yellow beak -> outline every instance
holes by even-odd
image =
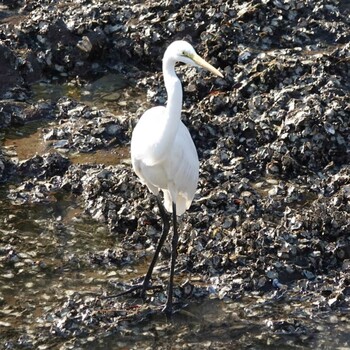
[[[202,58],[198,55],[194,55],[191,57],[194,62],[198,65],[205,69],[222,78],[224,78],[223,74],[217,70],[217,69],[207,62]]]

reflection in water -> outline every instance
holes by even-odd
[[[77,292],[81,295],[101,294],[107,290],[111,278],[116,281],[132,278],[133,274],[142,276],[149,263],[144,259],[139,266],[129,266],[119,269],[114,266],[100,266],[91,264],[90,255],[109,248],[116,249],[121,246],[116,236],[108,235],[106,227],[84,216],[74,197],[64,197],[53,203],[15,206],[6,200],[6,191],[0,192],[0,282],[1,322],[0,343],[12,338],[18,338],[25,331],[31,334],[39,331],[40,327],[51,328],[50,317],[58,307],[60,310],[67,301],[67,297]],[[233,348],[246,349],[298,349],[329,348],[333,345],[350,344],[350,327],[347,315],[337,315],[336,322],[321,310],[317,319],[310,319],[308,311],[314,306],[301,304],[300,299],[286,301],[282,298],[276,298],[273,291],[270,296],[248,295],[235,300],[222,300],[206,298],[201,302],[190,301],[187,306],[176,314],[170,323],[160,311],[135,324],[126,324],[116,332],[112,330],[98,335],[75,339],[74,345],[82,344],[83,349],[120,349],[169,348],[169,344],[173,344],[174,348],[223,349]],[[302,326],[295,325],[295,332],[276,331],[271,325],[290,319],[293,324],[297,318]],[[52,340],[52,346],[63,349],[72,344],[70,339],[55,336]]]
[[[3,153],[6,155],[19,160],[25,160],[37,155],[35,154],[41,155],[54,150],[52,146],[53,141],[46,141],[42,139],[40,127],[33,131],[34,126],[29,123],[23,129],[21,137],[15,135],[9,136],[3,142],[4,149]],[[73,164],[93,164],[116,165],[129,158],[129,147],[117,147],[119,148],[105,149],[101,149],[88,153],[66,153],[66,154]]]
[[[47,100],[55,101],[64,96],[71,98],[79,102],[82,102],[92,107],[94,106],[102,109],[106,108],[113,112],[119,112],[121,107],[125,107],[131,101],[140,98],[140,92],[135,88],[127,89],[129,83],[123,76],[118,74],[109,73],[94,81],[82,87],[79,82],[72,82],[60,84],[56,83],[41,82],[32,84],[31,87],[33,94],[32,102],[36,102],[42,99]]]
[[[35,154],[42,155],[51,151],[57,151],[52,147],[53,141],[46,141],[41,138],[41,129],[37,127],[34,131],[35,126],[30,123],[22,128],[23,130],[21,136],[15,135],[10,135],[4,140],[3,145],[4,148],[3,153],[8,156],[20,160],[25,160],[37,155]],[[88,153],[65,153],[64,155],[68,157],[73,164],[93,164],[116,165],[129,158],[129,147],[117,147],[119,148],[101,149]]]
[[[259,303],[259,297],[246,297],[236,301],[206,300],[197,304],[192,303],[186,308],[175,314],[171,321],[167,320],[164,315],[160,312],[144,320],[131,328],[127,328],[119,334],[114,333],[107,336],[93,340],[89,343],[89,348],[98,350],[107,349],[113,350],[122,349],[174,349],[254,349],[258,350],[275,349],[285,350],[290,349],[326,349],[331,348],[346,349],[342,346],[350,344],[349,325],[341,325],[332,323],[327,317],[321,320],[322,326],[318,321],[302,318],[304,323],[311,328],[300,329],[296,328],[296,332],[282,331],[276,331],[269,325],[274,322],[279,323],[278,318],[288,320],[288,311],[292,313],[301,313],[300,305],[274,301],[270,301],[266,303]]]
[[[84,216],[75,197],[58,197],[51,203],[14,206],[6,198],[7,193],[5,188],[0,194],[0,343],[4,344],[10,339],[17,339],[23,335],[39,332],[41,328],[50,329],[50,315],[67,302],[67,297],[77,292],[83,295],[100,294],[107,290],[111,277],[117,281],[143,275],[148,266],[148,261],[142,261],[140,265],[118,269],[111,267],[92,265],[90,259],[91,255],[109,248],[116,249],[121,246],[116,236],[108,235],[106,227]],[[170,323],[160,312],[134,325],[126,324],[121,331],[75,340],[85,349],[142,349],[146,348],[239,349],[283,349],[350,348],[350,328],[348,315],[333,315],[336,319],[330,319],[327,313],[317,319],[311,319],[304,309],[314,305],[302,305],[299,301],[292,303],[281,300],[255,297],[250,295],[237,300],[216,300],[206,299],[199,303],[190,302],[188,306],[178,312]],[[108,90],[111,81],[116,82],[115,77],[109,77],[90,85],[84,91],[74,86],[39,84],[35,87],[37,98],[56,99],[65,95],[93,103],[97,100],[106,105],[117,102],[116,108],[123,105],[123,95],[114,89]],[[49,151],[51,144],[42,140],[41,133],[42,122],[33,122],[20,129],[21,135],[15,130],[9,131],[5,143],[8,152],[14,147],[20,160]],[[122,148],[116,150],[99,150],[93,154],[70,154],[72,163],[98,163],[113,165],[128,157],[128,149]],[[290,315],[297,315],[306,327],[294,333],[277,332],[270,326],[282,319],[287,321]],[[71,339],[57,337],[52,339],[51,347],[59,349],[74,348]],[[268,184],[255,190],[267,191],[272,188]]]
[[[6,134],[6,138],[3,142],[4,152],[6,155],[11,156],[20,160],[24,160],[32,157],[38,154],[43,154],[47,152],[50,147],[50,143],[43,141],[41,129],[43,126],[43,121],[35,122],[28,123],[20,129],[21,133],[18,135],[18,129],[9,129]]]
[[[129,147],[120,147],[112,149],[101,149],[96,151],[92,153],[75,153],[69,156],[73,164],[103,164],[107,166],[112,165],[116,165],[130,158],[129,153]]]
[[[128,84],[126,80],[120,75],[114,74],[108,74],[84,87],[72,83],[56,84],[45,82],[41,82],[32,84],[31,88],[33,92],[32,102],[35,103],[41,100],[45,100],[56,101],[60,98],[66,96],[74,99],[90,106],[108,110],[113,113],[120,113],[122,108],[129,104],[127,109],[132,109],[133,104],[142,98],[140,92],[135,89],[131,92],[126,88]],[[10,128],[6,132],[5,140],[2,142],[4,147],[4,153],[19,160],[24,160],[34,156],[57,150],[52,140],[44,140],[41,131],[44,127],[53,127],[56,122],[49,122],[40,120],[31,122],[20,128]],[[119,164],[121,160],[129,158],[129,154],[127,148],[121,148],[115,149],[102,149],[92,153],[80,153],[70,154],[68,151],[64,154],[69,157],[73,163],[87,164],[88,163],[111,165]]]
[[[97,269],[85,268],[89,253],[115,246],[117,243],[114,238],[107,236],[106,230],[101,224],[97,224],[82,215],[81,209],[76,205],[74,198],[65,198],[54,203],[16,206],[12,205],[6,200],[4,191],[0,198],[0,211],[1,243],[0,256],[2,263],[0,267],[0,292],[2,308],[0,312],[1,318],[7,326],[0,336],[0,340],[5,339],[7,333],[22,333],[22,326],[33,330],[44,321],[43,316],[66,298],[68,294],[77,290],[100,293],[101,281],[105,282],[107,271]]]

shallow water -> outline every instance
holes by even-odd
[[[77,198],[71,197],[57,197],[57,201],[43,205],[39,204],[14,206],[6,198],[6,191],[1,191],[0,196],[0,243],[0,301],[1,305],[0,318],[0,343],[5,344],[10,339],[19,339],[23,333],[37,334],[42,327],[50,328],[50,316],[59,308],[75,293],[85,296],[101,294],[105,292],[114,293],[109,281],[123,281],[143,275],[148,263],[144,259],[139,266],[128,266],[121,268],[91,265],[90,256],[109,248],[116,249],[119,245],[118,237],[110,235],[103,224],[94,222],[82,214]],[[122,331],[112,332],[80,338],[74,340],[57,337],[50,337],[51,349],[136,349],[169,348],[169,344],[173,344],[173,348],[202,348],[225,349],[232,347],[246,349],[346,349],[350,347],[350,330],[349,315],[346,311],[342,314],[320,313],[315,319],[311,319],[307,310],[313,306],[308,304],[303,305],[299,300],[292,304],[271,296],[269,298],[251,295],[235,300],[223,300],[207,298],[198,302],[189,302],[185,308],[175,314],[171,322],[160,312],[137,323],[124,326]],[[269,322],[299,319],[304,330],[293,333],[276,332],[272,330]]]
[[[1,235],[0,300],[1,304],[0,343],[4,344],[6,340],[19,337],[25,332],[29,334],[39,332],[40,328],[50,326],[50,315],[66,301],[68,297],[78,292],[82,295],[100,295],[108,289],[111,293],[110,280],[124,280],[143,275],[148,263],[144,261],[138,266],[128,266],[122,269],[101,267],[91,264],[89,258],[92,254],[109,248],[114,249],[119,245],[117,237],[109,235],[106,227],[91,220],[83,215],[75,197],[63,197],[48,205],[28,205],[14,206],[5,198],[6,192],[2,191],[0,209]],[[191,302],[174,316],[171,322],[160,312],[136,324],[123,327],[122,331],[76,339],[73,347],[71,340],[58,337],[50,339],[52,348],[68,349],[72,348],[97,349],[133,349],[162,347],[167,348],[173,343],[173,348],[209,348],[222,349],[232,347],[247,349],[310,349],[314,348],[331,349],[347,349],[350,345],[350,332],[349,315],[343,314],[332,315],[320,312],[317,319],[311,320],[307,312],[311,305],[303,305],[298,301],[291,304],[272,297],[267,299],[257,296],[243,296],[237,300],[224,300],[206,298],[200,302]],[[288,319],[298,318],[305,329],[294,333],[273,332],[269,322]]]
[[[6,155],[18,158],[18,160],[24,160],[32,157],[38,154],[44,154],[50,150],[50,143],[45,142],[42,137],[41,129],[43,126],[43,121],[35,121],[28,124],[18,130],[18,128],[12,128],[6,131],[5,136],[3,143],[3,148]]]
[[[6,198],[11,183],[0,190],[0,344],[9,349],[9,340],[26,342],[24,334],[40,334],[41,329],[50,327],[50,316],[65,303],[68,297],[78,292],[82,295],[98,295],[111,290],[110,280],[124,281],[143,274],[147,267],[147,261],[143,259],[138,266],[128,266],[118,269],[114,267],[98,266],[91,263],[91,256],[106,249],[116,249],[120,244],[117,236],[110,234],[104,224],[95,222],[83,214],[77,197],[59,194],[53,195],[49,203],[37,204],[14,205]],[[196,303],[190,302],[169,321],[160,312],[136,324],[125,325],[122,330],[72,340],[59,337],[51,337],[48,345],[40,348],[65,349],[139,349],[167,348],[182,349],[196,348],[221,349],[235,348],[242,349],[350,349],[349,312],[333,314],[319,312],[317,319],[311,319],[307,310],[313,306],[300,304],[299,299],[292,304],[272,295],[263,299],[258,295],[241,296],[238,300],[220,300],[214,296]],[[24,127],[7,131],[4,143],[7,152],[21,160],[52,150],[52,145],[41,138],[42,122],[34,122]],[[96,91],[114,98],[123,93],[118,90],[125,84],[109,90],[110,77],[95,85],[91,85],[85,92],[66,86],[49,86],[41,84],[37,86],[37,98],[58,98],[65,94],[94,101],[98,95]],[[113,165],[128,157],[128,148],[99,150],[92,154],[69,154],[71,161],[78,163]],[[276,331],[272,325],[280,320],[287,320],[299,319],[304,328],[297,332]],[[123,102],[119,98],[114,101],[107,98],[104,106]],[[269,191],[269,187],[259,189]]]
[[[12,333],[20,335],[23,327],[30,333],[46,320],[42,319],[45,314],[77,289],[81,291],[98,292],[101,287],[100,280],[106,278],[107,271],[85,269],[81,266],[88,263],[88,253],[97,249],[102,250],[116,245],[115,239],[110,238],[104,229],[83,216],[74,198],[60,198],[55,202],[43,205],[39,204],[15,206],[10,203],[2,192],[0,209],[1,235],[1,258],[0,291],[2,307],[1,316],[3,329],[1,333],[0,340]]]
[[[64,96],[74,99],[77,101],[82,102],[90,106],[95,106],[101,109],[107,108],[112,112],[116,112],[120,111],[120,107],[124,107],[131,100],[127,101],[131,93],[136,99],[141,92],[134,88],[130,92],[127,88],[129,85],[126,79],[121,75],[112,73],[108,73],[91,83],[81,86],[79,82],[75,82],[61,84],[57,82],[40,82],[32,84],[31,89],[33,93],[32,101],[35,102],[41,99],[54,101]]]
[[[274,333],[269,330],[268,323],[269,319],[274,319],[273,314],[284,308],[278,304],[267,307],[259,306],[258,299],[247,298],[237,302],[213,300],[206,300],[201,303],[190,305],[176,315],[171,322],[167,321],[164,316],[158,315],[146,320],[138,325],[138,329],[131,334],[112,335],[92,341],[86,348],[93,349],[136,349],[145,348],[152,349],[156,348],[195,349],[228,349],[232,348],[243,349],[323,349],[346,349],[350,346],[349,331],[349,326],[338,327],[325,319],[323,325],[312,334],[292,334]]]
[[[41,155],[58,150],[54,148],[52,141],[45,141],[42,137],[42,122],[32,122],[23,127],[20,135],[16,135],[13,131],[10,130],[3,143],[4,151],[5,154],[20,161],[28,159],[36,155],[36,154]],[[67,156],[73,164],[94,164],[115,165],[126,159],[130,158],[129,153],[129,147],[117,147],[119,148],[105,149],[99,149],[94,152],[86,153],[72,152],[74,153],[66,152],[62,154]]]
[[[137,103],[138,99],[144,100],[144,93],[140,92],[135,89],[131,92],[125,79],[119,75],[110,73],[104,76],[94,82],[82,87],[69,83],[62,84],[49,82],[42,82],[34,83],[31,87],[33,94],[30,102],[35,103],[41,100],[56,101],[63,97],[70,97],[89,106],[107,110],[117,115],[121,113],[121,109],[129,103],[132,109],[131,99]],[[54,121],[49,122],[40,120],[30,122],[20,128],[9,128],[5,133],[5,137],[2,143],[5,154],[21,161],[32,157],[37,154],[41,155],[51,151],[64,151],[56,148],[53,140],[44,140],[42,129],[49,126],[52,127],[58,123]],[[129,149],[125,147],[108,149],[99,149],[92,153],[81,153],[77,152],[73,153],[66,151],[62,154],[68,156],[72,163],[87,164],[96,164],[115,165],[120,163],[121,161],[129,158]]]

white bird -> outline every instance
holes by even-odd
[[[189,43],[185,41],[175,41],[169,45],[164,54],[162,67],[165,85],[168,97],[167,107],[161,106],[151,108],[144,113],[132,133],[131,146],[131,158],[134,171],[139,178],[156,197],[163,222],[162,234],[157,246],[154,256],[141,287],[141,296],[144,297],[146,291],[149,287],[150,279],[159,254],[170,228],[167,212],[172,213],[173,219],[173,232],[169,284],[166,304],[163,310],[166,314],[172,314],[173,277],[177,252],[178,235],[177,228],[177,217],[185,212],[190,206],[194,197],[198,182],[199,164],[196,148],[188,130],[181,120],[182,98],[182,85],[175,72],[175,62],[182,62],[189,65],[203,68],[220,77],[224,77],[219,71],[200,57]],[[159,194],[162,190],[164,197],[164,207]]]

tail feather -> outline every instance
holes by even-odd
[[[176,200],[176,212],[177,216],[181,215],[190,207],[192,200],[189,200],[182,195],[178,193]],[[164,205],[166,209],[169,213],[172,213],[172,198],[170,192],[171,191],[163,191],[164,193]]]

